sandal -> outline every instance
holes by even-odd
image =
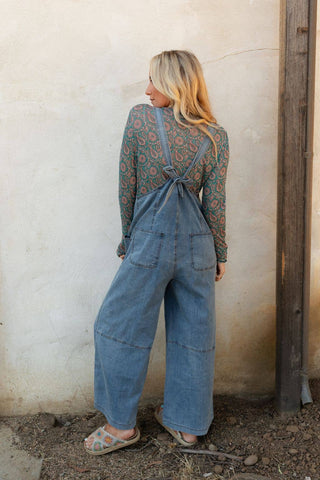
[[[140,439],[140,433],[139,429],[135,426],[135,434],[127,440],[120,439],[114,436],[105,430],[106,424],[93,432],[90,436],[92,436],[95,438],[90,449],[85,446],[85,450],[92,455],[102,455],[116,450],[122,448],[126,447],[135,443]],[[88,439],[86,437],[85,441]]]
[[[177,431],[163,424],[162,415],[163,417],[163,405],[159,405],[156,409],[154,413],[155,417],[159,424],[167,430],[180,444],[186,447],[190,447],[195,445],[196,443],[197,445],[197,441],[192,442],[188,442],[183,438],[182,433],[183,432]]]

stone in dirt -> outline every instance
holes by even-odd
[[[234,417],[228,417],[227,420],[228,424],[233,425],[237,424],[237,419]]]
[[[1,460],[0,465],[0,480],[16,480],[20,479],[27,480],[39,480],[41,471],[42,459],[35,458],[24,451],[19,449],[12,445],[13,442],[18,442],[19,441],[11,429],[5,426],[0,426],[0,456]]]
[[[53,427],[57,425],[58,423],[56,416],[53,414],[48,413],[44,413],[40,415],[41,423],[46,427]]]
[[[299,431],[299,427],[295,425],[290,425],[286,427],[286,431],[292,433],[297,433]]]
[[[222,462],[226,460],[226,458],[223,454],[219,454],[221,455],[218,455],[217,460]]]
[[[296,455],[298,452],[298,450],[293,448],[291,449],[289,449],[289,454],[294,455]]]
[[[209,444],[208,449],[211,451],[217,451],[217,446],[213,444]]]
[[[157,440],[160,441],[167,441],[171,438],[170,437],[168,433],[159,433],[157,436]]]
[[[223,467],[220,465],[215,465],[214,470],[215,473],[220,474],[223,472]]]
[[[258,458],[257,455],[254,454],[249,456],[244,460],[244,464],[247,466],[251,466],[254,465],[258,462]]]

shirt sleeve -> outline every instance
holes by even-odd
[[[137,165],[136,158],[136,150],[137,152],[136,139],[134,133],[134,112],[132,108],[129,115],[124,132],[123,137],[120,155],[119,170],[119,199],[122,228],[122,238],[117,250],[117,256],[126,254],[125,238],[129,230],[133,216],[136,193],[136,184],[137,180],[136,169]]]
[[[217,259],[218,262],[227,262],[227,245],[225,241],[225,231],[226,221],[225,208],[226,198],[225,187],[229,157],[229,147],[228,136],[225,130],[222,130],[221,135],[222,136],[220,146],[215,164],[206,181],[203,186],[203,195],[202,200],[203,212],[210,229],[214,238],[215,247]]]

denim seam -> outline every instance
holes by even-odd
[[[166,343],[174,344],[182,348],[194,351],[201,353],[205,353],[213,351],[215,349],[215,345],[213,345],[213,347],[209,349],[204,350],[198,349],[188,346],[181,344],[175,341],[169,341]]]
[[[176,274],[177,262],[177,235],[178,237],[177,229],[177,225],[178,219],[176,219],[175,233],[174,236],[174,254],[173,275],[172,273],[173,278],[174,278]]]
[[[107,335],[103,333],[98,330],[95,330],[97,334],[101,335],[101,336],[110,340],[112,340],[118,343],[126,345],[131,347],[134,348],[145,350],[151,350],[151,347],[147,347],[135,345],[129,343],[118,339],[114,337]]]
[[[163,232],[159,232],[155,230],[149,230],[141,228],[137,228],[136,231],[139,231],[145,233],[150,233],[158,235],[160,237],[164,237],[164,233]]]
[[[157,214],[157,209],[155,208],[153,208],[151,223],[151,227],[153,230],[155,220],[156,212]]]

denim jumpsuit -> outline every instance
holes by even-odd
[[[205,153],[211,141],[206,135],[191,165],[180,178],[173,167],[161,109],[157,108],[155,112],[162,149],[167,164],[164,169],[169,178],[165,184],[136,199],[133,220],[126,238],[126,255],[103,302],[95,323],[95,407],[103,413],[111,425],[119,429],[130,429],[135,426],[138,404],[146,377],[150,353],[156,331],[160,307],[163,298],[165,305],[166,345],[166,375],[163,407],[163,423],[173,429],[197,435],[206,434],[213,418],[213,387],[215,340],[215,305],[214,292],[216,265],[216,257],[213,236],[203,215],[199,199],[188,188],[188,174]]]

